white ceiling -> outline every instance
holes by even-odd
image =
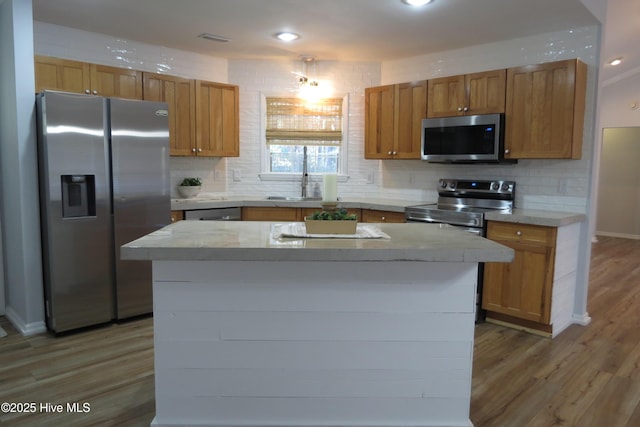
[[[137,41],[226,58],[298,58],[302,56],[312,56],[319,60],[382,61],[407,57],[590,25],[598,22],[578,0],[436,0],[430,5],[419,9],[408,7],[399,0],[134,0],[33,0],[34,20],[110,35]],[[607,37],[603,59],[608,55],[633,56],[639,39],[638,25],[623,25],[617,19],[612,37]],[[640,0],[608,0],[613,5],[608,9],[627,22],[632,22],[631,17],[640,17]],[[298,41],[286,43],[276,40],[272,35],[283,30],[294,31],[302,36]],[[602,73],[623,73],[640,66],[640,55],[636,54],[636,66],[624,64],[614,71],[603,67]],[[227,43],[209,41],[196,37],[204,32],[229,38]]]

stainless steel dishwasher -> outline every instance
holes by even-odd
[[[237,207],[233,208],[217,208],[209,209],[187,210],[185,212],[185,220],[217,221],[241,221],[241,208]]]

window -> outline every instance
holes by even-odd
[[[312,173],[338,173],[340,169],[340,152],[342,143],[343,113],[343,98],[327,98],[311,102],[296,97],[266,97],[266,137],[268,164],[268,172],[279,173],[301,173],[304,158],[303,151],[307,146],[307,172]]]

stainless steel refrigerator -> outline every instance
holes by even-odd
[[[61,332],[152,312],[151,264],[146,261],[120,261],[120,246],[170,223],[169,140],[167,105],[163,103],[120,99],[46,91],[37,95],[38,148],[42,242],[47,326],[53,331]]]

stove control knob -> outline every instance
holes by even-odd
[[[506,183],[503,183],[501,188],[503,192],[504,191],[510,191],[510,185]]]
[[[441,180],[440,184],[441,188],[446,188],[447,186],[447,181],[443,180]]]
[[[449,188],[453,190],[454,188],[455,190],[456,184],[455,182],[454,182],[450,182],[449,184]]]
[[[491,190],[495,191],[499,190],[500,186],[498,182],[492,182],[491,186]]]

